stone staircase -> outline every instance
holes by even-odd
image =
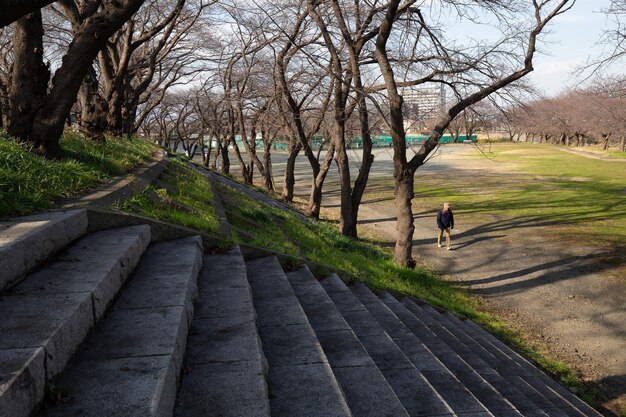
[[[0,226],[0,417],[52,416],[189,417],[222,416],[244,417],[371,416],[464,416],[595,416],[599,414],[502,342],[472,322],[388,293],[375,294],[362,284],[348,286],[333,273],[318,282],[307,268],[285,271],[275,256],[245,260],[238,246],[224,251],[208,251],[199,235],[156,242],[148,224],[90,232],[85,210],[72,210],[23,218]]]

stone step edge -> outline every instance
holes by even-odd
[[[89,345],[79,352],[79,356],[84,358],[86,362],[102,365],[112,365],[111,370],[122,371],[121,375],[126,375],[134,372],[133,363],[139,363],[139,367],[144,366],[150,362],[161,362],[157,365],[165,365],[157,369],[158,378],[154,377],[148,370],[141,369],[133,376],[145,375],[149,379],[158,379],[153,388],[159,391],[150,398],[148,407],[152,416],[169,417],[173,415],[177,388],[180,380],[188,330],[193,316],[194,301],[197,297],[197,277],[203,261],[202,254],[203,250],[202,241],[199,236],[178,239],[188,241],[195,251],[193,264],[188,277],[185,298],[182,305],[174,304],[164,300],[163,306],[156,306],[146,307],[137,305],[123,306],[115,312],[125,311],[132,312],[144,310],[157,310],[161,308],[180,308],[186,319],[178,323],[172,352],[154,355],[128,355],[124,357],[110,357],[103,360],[96,360],[88,354]],[[75,402],[69,402],[60,405],[58,409],[45,410],[38,416],[48,416],[65,417],[69,415],[84,415],[85,411]],[[109,414],[98,408],[92,408],[89,412],[88,416],[105,417],[118,414]],[[104,397],[89,394],[88,399],[97,398],[105,398],[110,394],[105,387],[103,393]],[[132,388],[142,385],[134,379],[127,394],[133,395]],[[99,375],[94,384],[97,388],[102,388],[103,383]],[[111,308],[115,309],[122,298],[118,298]],[[61,382],[68,376],[64,373],[58,377]],[[67,407],[71,408],[77,406],[74,410],[67,411]],[[116,404],[122,400],[117,396]],[[128,366],[124,365],[125,361],[129,362]],[[75,371],[70,367],[69,372]],[[122,415],[136,415],[126,413]],[[79,377],[85,374],[80,372]],[[93,334],[97,334],[98,328]]]
[[[0,253],[2,267],[0,271],[0,293],[19,283],[33,270],[51,256],[82,236],[86,233],[88,223],[86,210],[68,210],[38,214],[20,218],[0,224]],[[4,236],[7,229],[25,227],[29,223],[35,223],[33,229],[27,230],[22,234],[11,240]],[[1,227],[6,224],[6,228]]]
[[[221,402],[216,406],[217,401],[232,400],[238,395],[230,391],[233,387],[236,377],[224,376],[224,380],[219,380],[220,376],[211,375],[209,371],[223,367],[235,368],[244,365],[242,372],[249,373],[258,366],[261,372],[259,384],[258,379],[246,388],[251,389],[244,394],[243,398],[239,397],[236,410],[232,410],[231,415],[236,412],[241,413],[241,417],[270,417],[270,396],[268,384],[268,365],[263,351],[257,324],[256,312],[254,311],[252,291],[247,278],[246,263],[237,244],[225,253],[213,255],[204,255],[203,266],[198,275],[198,291],[199,295],[190,327],[190,333],[194,327],[194,320],[209,321],[220,320],[212,314],[201,314],[202,303],[207,302],[206,295],[207,289],[212,288],[211,295],[219,295],[212,292],[221,290],[227,294],[234,289],[240,289],[239,282],[230,280],[228,285],[224,283],[223,277],[211,280],[219,273],[211,271],[211,276],[207,271],[215,267],[215,257],[221,258],[236,257],[237,259],[228,261],[228,265],[242,266],[242,283],[247,291],[251,314],[229,314],[238,327],[242,325],[249,329],[249,325],[254,328],[254,346],[247,346],[253,353],[245,352],[243,356],[233,357],[231,352],[224,351],[225,345],[232,344],[232,340],[224,340],[219,337],[209,343],[215,348],[214,356],[203,357],[193,347],[195,334],[188,335],[184,364],[190,367],[191,373],[181,376],[174,413],[175,416],[201,416],[210,411],[209,407],[221,407],[225,404]],[[222,381],[223,386],[211,390],[207,398],[198,399],[199,395],[206,394],[208,386],[207,380]],[[263,394],[262,400],[250,394],[254,389],[258,389],[260,384]],[[206,334],[213,334],[221,326],[211,326]],[[250,411],[251,399],[254,399],[255,411]],[[231,324],[226,318],[224,325],[229,328]],[[218,302],[217,306],[221,306],[224,302]],[[207,384],[197,384],[203,380]],[[193,404],[189,404],[190,397]],[[237,341],[242,342],[238,336]],[[217,268],[222,269],[220,264]],[[212,309],[216,307],[213,303]],[[255,413],[251,415],[246,412]]]
[[[44,397],[44,392],[50,382],[65,367],[72,357],[53,357],[55,369],[59,372],[49,370],[51,366],[47,347],[41,347],[35,350],[35,355],[30,357],[21,368],[6,385],[5,389],[0,394],[0,411],[10,410],[10,417],[28,416],[40,404]],[[90,293],[89,298],[90,308],[84,313],[90,316],[86,318],[78,318],[74,316],[68,317],[65,322],[74,332],[78,331],[86,336],[78,340],[58,340],[53,343],[48,338],[47,344],[53,344],[56,348],[60,345],[71,345],[64,350],[74,353],[84,341],[89,333],[103,316],[103,312],[99,312],[99,308],[94,297],[94,293]],[[137,236],[137,241],[121,256],[123,257],[137,250],[137,255],[132,257],[129,263],[123,266],[124,282],[130,276],[150,242],[150,227],[134,226],[142,229]],[[98,305],[107,306],[112,302],[123,285],[123,282],[111,296],[111,300],[98,300]],[[105,280],[113,281],[115,277],[106,275]],[[77,322],[72,324],[70,320]],[[116,262],[120,262],[120,257]],[[1,413],[0,417],[5,417]],[[26,390],[22,390],[25,386]]]
[[[289,281],[301,305],[303,300],[295,287],[314,285],[316,293],[321,297],[325,297],[339,319],[344,327],[336,330],[345,332],[349,331],[354,341],[358,345],[369,360],[374,373],[381,384],[385,384],[387,399],[390,402],[386,405],[388,409],[393,405],[394,415],[401,416],[403,415],[408,417],[408,413],[393,388],[364,345],[327,292],[321,284],[310,271],[306,265],[298,270],[286,273]],[[297,274],[304,274],[307,278],[307,282],[303,283],[301,279],[296,279]],[[302,307],[311,322],[308,311],[307,313],[308,308],[303,305]],[[312,323],[313,330],[317,335],[318,330]],[[332,332],[332,329],[325,330],[323,329],[319,332]],[[321,346],[324,350],[324,343],[320,341]],[[341,378],[337,377],[340,385],[341,387]],[[347,401],[350,399],[343,391]],[[344,367],[350,367],[344,364]]]
[[[328,379],[328,387],[339,402],[333,406],[332,412],[334,416],[351,417],[352,415],[347,404],[344,393],[333,372],[330,366],[323,350],[319,344],[319,340],[316,341],[320,357],[320,361],[309,364],[312,365],[320,364],[324,366],[324,371]],[[299,310],[302,314],[302,323],[309,326],[311,332],[315,333],[303,309],[299,302],[295,293],[277,256],[271,256],[262,257],[246,261],[246,267],[248,271],[248,277],[250,276],[250,266],[267,261],[275,263],[272,267],[278,272],[280,269],[280,273],[288,287],[288,291],[294,298],[298,304]],[[310,366],[308,365],[285,365],[274,367],[281,370],[290,366]],[[258,328],[263,327],[262,320],[258,319],[257,324]],[[252,290],[254,300],[254,286],[249,278],[250,286]],[[270,375],[272,372],[272,366],[268,364],[268,369]],[[266,356],[266,346],[262,346],[262,350]],[[274,324],[271,323],[266,326],[282,325],[280,323]],[[271,388],[272,381],[268,379]],[[258,318],[258,311],[256,313]],[[262,337],[261,342],[263,343]]]

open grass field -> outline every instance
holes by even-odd
[[[519,144],[493,145],[490,156],[496,163],[512,165],[511,174],[503,173],[500,179],[496,178],[484,184],[488,191],[486,195],[471,193],[458,186],[445,190],[458,202],[463,204],[468,212],[489,212],[508,217],[522,217],[533,218],[553,226],[560,226],[556,230],[567,238],[599,244],[618,244],[626,241],[626,163],[597,160],[546,148],[539,149],[531,145]],[[419,193],[428,193],[430,187],[421,183]]]
[[[77,134],[66,133],[60,141],[64,156],[58,160],[47,160],[25,148],[7,137],[0,130],[0,218],[28,214],[48,209],[57,201],[62,198],[77,196],[114,177],[131,171],[137,165],[151,160],[154,152],[158,149],[153,145],[145,140],[109,138],[106,144],[100,145],[86,140]]]
[[[552,233],[557,233],[565,239],[588,242],[599,245],[618,245],[626,242],[626,163],[600,160],[564,152],[548,147],[520,143],[510,144],[495,144],[481,147],[485,154],[473,151],[464,152],[456,157],[463,163],[442,172],[416,172],[414,211],[436,210],[444,200],[450,202],[463,217],[467,223],[487,218],[523,220],[545,226]],[[393,178],[372,178],[366,199],[391,199],[393,195]]]

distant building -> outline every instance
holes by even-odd
[[[404,101],[404,114],[406,121],[406,128],[411,129],[419,129],[418,125],[420,125],[427,120],[436,116],[443,111],[446,101],[445,90],[443,86],[438,87],[424,88],[405,88],[402,93]]]

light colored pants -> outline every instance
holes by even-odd
[[[444,231],[445,231],[446,237],[446,241],[447,247],[450,247],[451,245],[450,228],[445,228],[447,229],[439,229],[439,232],[437,241],[438,245],[441,245],[441,240],[443,236]]]

